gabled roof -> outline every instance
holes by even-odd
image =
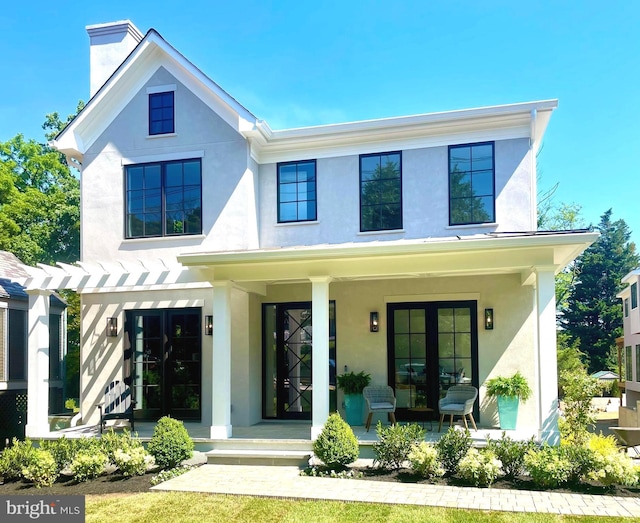
[[[80,163],[84,154],[156,71],[161,66],[165,68],[233,128],[250,142],[252,156],[261,163],[292,160],[307,157],[319,158],[333,156],[374,152],[380,148],[405,149],[465,142],[515,138],[529,138],[535,151],[540,143],[552,112],[559,105],[556,99],[479,108],[280,130],[272,130],[266,122],[257,118],[173,47],[155,29],[150,29],[130,54],[92,98],[81,112],[52,142],[52,146]]]
[[[14,279],[23,278],[29,276],[24,264],[12,253],[5,251],[0,251],[0,278],[9,279]]]

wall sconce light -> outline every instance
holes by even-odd
[[[485,311],[485,330],[493,330],[494,328],[494,312],[492,308],[486,308]]]
[[[370,332],[378,332],[379,330],[379,317],[378,312],[373,311],[375,312],[370,312]]]
[[[117,318],[113,317],[111,317],[107,318],[106,336],[109,337],[117,337],[118,333],[117,326]]]
[[[205,318],[205,334],[208,335],[212,335],[213,329],[213,316],[211,315],[206,315]]]

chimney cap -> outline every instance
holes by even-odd
[[[122,20],[99,24],[95,24],[86,26],[86,30],[90,37],[97,37],[123,33],[127,32],[139,42],[143,38],[143,34],[138,29],[130,20]]]

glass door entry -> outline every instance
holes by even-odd
[[[395,391],[397,402],[396,418],[404,420],[417,419],[425,414],[420,409],[430,408],[437,412],[438,399],[444,396],[449,387],[456,384],[471,384],[477,387],[477,305],[475,301],[454,302],[402,303],[388,305],[388,362],[389,382]]]
[[[171,309],[170,310],[128,311],[126,327],[128,344],[125,348],[125,374],[129,374],[126,380],[132,385],[136,408],[141,419],[157,419],[165,415],[185,420],[200,420],[201,413],[201,309]]]
[[[313,387],[312,380],[312,343],[313,333],[310,301],[301,303],[265,304],[263,310],[263,351],[264,357],[263,416],[266,418],[311,420]],[[330,407],[335,410],[336,397],[335,392],[335,302],[330,302]]]

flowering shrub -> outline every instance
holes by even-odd
[[[49,451],[41,449],[35,449],[27,466],[23,469],[22,474],[25,479],[33,482],[36,488],[40,488],[44,486],[51,486],[56,480],[58,476],[58,468],[55,460]]]
[[[353,469],[336,471],[335,469],[326,469],[319,467],[313,467],[308,467],[300,472],[300,476],[321,477],[325,477],[347,479],[357,479],[363,477],[363,472],[354,470]]]
[[[533,449],[527,452],[525,456],[525,466],[536,486],[543,488],[556,488],[561,485],[568,482],[571,476],[573,467],[571,462],[565,453],[560,452],[560,447],[553,447],[545,444],[543,447],[537,450]]]
[[[638,471],[640,471],[640,467],[636,467],[630,457],[626,454],[619,452],[614,436],[593,435],[586,444],[592,453],[593,458],[593,467],[589,475],[590,479],[596,480],[607,486],[618,484],[628,486],[634,486],[638,481]]]
[[[71,463],[70,468],[74,478],[77,482],[81,482],[96,478],[101,474],[102,474],[108,461],[107,457],[104,453],[100,452],[91,453],[86,451],[80,451],[75,457]]]
[[[500,440],[488,440],[487,445],[495,454],[502,464],[502,472],[507,478],[511,479],[523,474],[525,469],[524,462],[525,455],[528,451],[537,448],[533,438],[527,441],[514,441],[503,432]]]
[[[426,478],[440,477],[440,476],[444,475],[445,471],[438,459],[438,452],[434,445],[425,442],[421,442],[413,447],[408,456],[408,458],[412,470]]]
[[[34,458],[36,448],[32,446],[31,440],[27,438],[25,441],[20,441],[16,438],[13,438],[11,446],[5,449],[0,456],[0,474],[5,481],[18,479],[22,477],[24,469],[28,467]]]
[[[142,446],[138,447],[134,447],[127,450],[123,450],[119,449],[115,450],[113,463],[117,466],[118,470],[125,476],[144,475],[148,466],[152,464],[154,461],[153,457],[148,454]]]
[[[467,452],[472,446],[471,436],[468,430],[458,430],[454,427],[450,427],[448,431],[440,439],[436,444],[439,459],[447,473],[453,475],[457,473],[460,460],[465,456]]]
[[[474,448],[470,448],[464,457],[460,460],[458,468],[458,474],[463,480],[476,486],[489,486],[495,481],[499,474],[501,469],[501,463],[492,450],[487,448],[480,451]]]
[[[110,463],[117,465],[115,461],[115,454],[117,450],[128,452],[132,449],[138,448],[142,448],[142,443],[138,438],[134,438],[128,430],[124,429],[123,432],[115,432],[111,427],[107,432],[103,433],[100,439],[102,450],[107,456]]]
[[[407,459],[410,452],[415,445],[424,440],[424,431],[418,424],[401,425],[397,424],[386,427],[379,421],[377,425],[377,431],[378,441],[372,445],[376,457],[374,461],[380,468],[387,469],[400,468]]]

